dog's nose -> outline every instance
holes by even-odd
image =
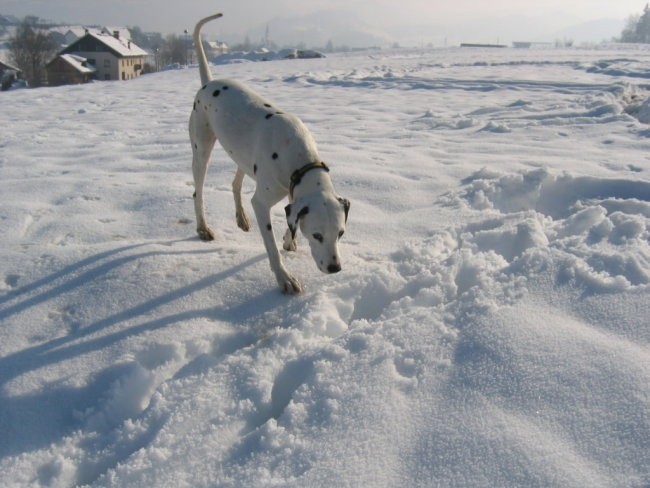
[[[340,271],[341,271],[341,265],[339,264],[330,264],[327,269],[329,273],[336,273]]]

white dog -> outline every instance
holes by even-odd
[[[242,205],[241,192],[243,177],[248,176],[257,182],[252,203],[272,269],[280,287],[285,293],[296,294],[303,291],[299,281],[288,272],[279,253],[271,224],[270,209],[288,194],[290,203],[285,208],[289,228],[284,237],[284,249],[296,250],[296,232],[298,227],[309,241],[312,255],[319,269],[325,273],[335,273],[341,270],[338,242],[343,234],[350,203],[336,194],[329,176],[329,170],[319,157],[316,145],[309,131],[297,117],[280,111],[260,96],[240,83],[232,80],[212,80],[200,36],[200,29],[206,23],[223,15],[215,14],[199,21],[193,32],[199,65],[202,87],[196,95],[189,125],[193,154],[192,164],[195,188],[194,200],[198,234],[202,240],[214,240],[214,234],[205,220],[203,189],[211,152],[217,139],[238,166],[232,185],[238,226],[245,231],[250,230],[250,222]]]

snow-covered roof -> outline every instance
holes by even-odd
[[[97,70],[91,65],[87,64],[87,59],[77,55],[71,54],[64,54],[59,56],[65,61],[76,69],[81,73],[90,74],[94,73]]]
[[[22,71],[21,70],[10,63],[8,61],[4,60],[2,56],[0,56],[0,69],[9,69],[18,72]]]
[[[118,38],[114,37],[112,34],[100,33],[89,31],[88,34],[104,44],[112,50],[125,57],[132,56],[145,56],[149,54],[144,50],[128,39]]]
[[[206,41],[208,45],[211,49],[223,49],[228,47],[228,45],[226,42],[216,41]]]
[[[79,25],[60,25],[49,28],[49,31],[59,33],[63,35],[67,35],[68,33],[72,33],[79,37],[83,37],[88,29],[86,27]]]
[[[118,33],[121,40],[131,40],[131,34],[128,28],[124,27],[114,26],[104,26],[100,31],[105,34],[112,35],[116,32]]]

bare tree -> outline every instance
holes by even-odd
[[[188,48],[186,40],[178,36],[172,34],[167,36],[161,50],[161,59],[163,64],[176,63],[183,64],[187,64],[187,50]]]
[[[38,18],[34,17],[26,17],[21,24],[17,28],[14,36],[10,38],[9,43],[10,56],[15,65],[22,70],[23,75],[31,87],[41,86],[45,78],[45,68],[46,64],[56,53],[57,45],[47,33],[38,27]]]

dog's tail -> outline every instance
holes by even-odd
[[[221,12],[202,19],[196,24],[193,34],[193,38],[197,55],[199,66],[201,81],[203,85],[213,79],[209,68],[208,63],[200,36],[200,32],[203,25],[215,19],[222,17]]]

